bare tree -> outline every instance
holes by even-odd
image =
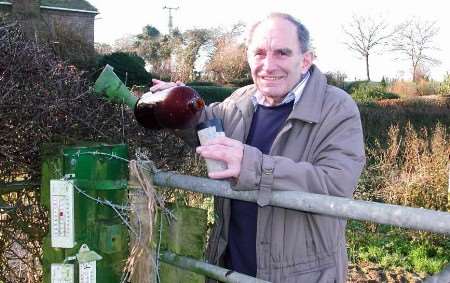
[[[135,51],[135,47],[134,47],[136,40],[136,36],[132,35],[127,35],[115,40],[113,44],[113,51],[116,52],[133,52]]]
[[[209,58],[206,64],[205,68],[208,78],[220,83],[229,83],[235,80],[250,78],[250,71],[247,62],[245,45],[241,42],[239,42],[239,37],[241,37],[244,31],[245,26],[242,22],[235,25],[228,31],[222,29],[216,31],[215,37],[213,41],[213,47],[210,53]]]
[[[94,42],[94,47],[96,52],[103,55],[104,54],[109,54],[113,52],[113,47],[110,45],[106,43],[100,43],[96,42],[95,44]]]
[[[410,61],[412,69],[412,77],[413,81],[416,81],[419,70],[427,65],[433,65],[439,63],[438,59],[432,58],[428,53],[437,49],[434,45],[433,41],[435,36],[439,33],[439,29],[436,25],[436,22],[424,21],[417,19],[412,19],[405,22],[402,29],[398,32],[393,41],[392,46],[392,50],[400,53]]]
[[[387,46],[387,41],[397,32],[398,28],[390,28],[383,18],[375,19],[369,16],[365,17],[354,15],[353,14],[352,21],[342,28],[347,38],[347,41],[343,43],[351,50],[359,54],[365,59],[367,80],[370,80],[369,56],[377,49],[381,53],[381,47]]]

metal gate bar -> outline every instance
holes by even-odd
[[[181,256],[168,251],[164,251],[160,253],[160,260],[164,262],[175,266],[180,268],[204,275],[212,279],[218,280],[222,282],[231,282],[229,283],[239,282],[248,283],[246,282],[263,283],[270,283],[270,282],[253,277],[210,264],[190,258]]]
[[[322,214],[337,217],[347,218],[370,221],[382,224],[387,224],[405,228],[435,232],[443,234],[450,234],[450,213],[419,208],[415,208],[365,201],[351,199],[296,191],[273,191],[270,205],[280,207]],[[229,182],[178,174],[171,172],[160,172],[154,174],[153,178],[155,185],[162,186],[171,187],[228,198],[256,202],[258,191],[233,191]]]

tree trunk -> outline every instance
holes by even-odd
[[[412,65],[413,69],[412,77],[412,81],[415,82],[417,81],[416,77],[416,73],[418,64],[413,61]]]
[[[370,77],[369,66],[369,54],[366,54],[365,56],[366,66],[366,70],[367,80],[370,81]]]

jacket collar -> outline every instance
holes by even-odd
[[[306,85],[302,95],[298,103],[294,107],[288,119],[297,119],[308,122],[317,123],[320,121],[321,114],[327,83],[326,78],[316,66],[312,65],[310,68],[310,77]]]
[[[316,66],[312,65],[309,70],[310,76],[304,89],[299,101],[295,105],[288,119],[298,119],[307,122],[318,123],[320,120],[323,102],[327,85],[326,78]],[[254,110],[254,106],[251,99],[251,97],[255,94],[256,90],[255,84],[245,87],[240,96],[236,98],[236,107],[240,110],[244,117],[252,117]]]

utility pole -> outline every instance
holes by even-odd
[[[168,21],[169,34],[171,34],[173,26],[172,10],[176,10],[180,8],[178,7],[172,7],[164,6],[163,9],[167,9],[169,12],[169,23]]]

